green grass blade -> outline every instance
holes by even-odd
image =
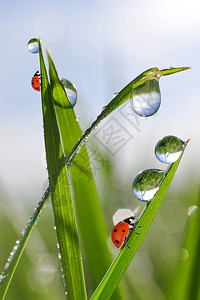
[[[73,161],[73,165],[69,165],[69,170],[75,190],[74,194],[74,198],[77,220],[84,250],[87,260],[87,267],[89,268],[91,275],[91,279],[93,282],[93,291],[99,283],[105,273],[111,262],[112,258],[108,248],[107,241],[108,234],[94,180],[87,151],[84,144],[82,148]],[[53,95],[57,120],[58,122],[65,154],[68,155],[76,142],[81,137],[82,132],[76,119],[76,116],[61,83],[54,64],[48,52],[49,70],[51,84],[53,91]],[[119,290],[114,299],[121,299]]]
[[[174,279],[171,285],[171,291],[169,295],[168,299],[173,300],[173,299],[180,300],[188,300],[186,299],[199,300],[200,298],[200,239],[200,210],[199,208],[200,202],[198,199],[196,210],[188,216],[188,220],[185,233],[185,237],[183,246],[183,250],[186,257],[182,255],[180,258],[180,262]]]
[[[69,165],[73,157],[83,144],[93,132],[98,125],[99,125],[101,121],[113,111],[121,105],[131,98],[134,89],[140,86],[149,80],[158,79],[162,76],[170,75],[171,74],[185,70],[190,69],[187,67],[183,67],[181,68],[173,68],[160,70],[157,68],[152,68],[145,71],[133,80],[117,94],[103,110],[97,118],[91,125],[84,133],[71,151],[66,159],[66,164]]]
[[[136,235],[133,231],[128,241],[128,245],[130,248],[124,246],[119,253],[110,267],[102,281],[92,296],[91,300],[100,300],[109,299],[113,292],[116,287],[120,281],[142,242],[162,202],[167,191],[174,176],[182,156],[176,161],[176,162],[172,164],[167,172],[166,176],[159,189],[150,203],[149,203],[139,219],[138,226],[142,226],[142,228],[138,229],[140,235]]]
[[[37,207],[33,215],[29,221],[26,227],[22,232],[22,234],[20,238],[17,242],[12,251],[11,250],[12,255],[10,255],[4,268],[5,270],[0,276],[0,299],[4,299],[13,276],[22,254],[24,250],[29,237],[37,222],[39,217],[43,211],[44,207],[47,202],[49,193],[49,189],[47,189],[40,202],[39,202]]]
[[[60,255],[64,276],[63,278],[66,285],[68,297],[70,299],[87,299],[86,293],[81,256],[75,217],[67,171],[65,165],[65,161],[57,123],[52,96],[53,91],[49,83],[46,69],[44,61],[40,42],[38,38],[39,44],[39,51],[41,75],[43,119],[46,154],[50,185],[54,216],[59,247]]]
[[[163,69],[161,71],[162,76],[165,76],[173,74],[184,70],[190,69],[190,67],[183,67],[179,68],[175,68]]]

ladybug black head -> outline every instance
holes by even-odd
[[[35,76],[39,76],[39,71],[36,71],[34,75]]]

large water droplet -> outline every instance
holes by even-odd
[[[175,162],[181,155],[183,151],[185,143],[180,139],[178,137],[172,136],[167,136],[158,141],[158,142],[155,147],[155,154],[158,160],[164,163],[170,164],[171,163]]]
[[[132,97],[130,99],[131,106],[134,112],[139,115],[142,116],[146,117],[151,116],[156,113],[160,106],[161,102],[161,98],[159,86],[159,82],[157,79],[153,79],[146,82],[142,85],[134,89]]]
[[[152,199],[158,190],[160,186],[164,179],[166,173],[164,171],[156,169],[148,169],[138,173],[134,179],[132,185],[132,189],[134,194],[139,200],[144,201],[148,201]]]
[[[39,51],[39,46],[37,38],[32,38],[32,40],[31,38],[27,44],[27,47],[30,52],[34,54],[38,53]]]
[[[60,79],[67,94],[69,100],[72,106],[74,106],[76,104],[77,100],[77,91],[74,85],[68,80],[64,78],[60,78]]]

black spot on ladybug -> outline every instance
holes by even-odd
[[[115,243],[119,244],[120,242],[117,240],[115,240]]]
[[[34,85],[34,82],[32,82],[32,85]]]
[[[37,90],[40,90],[38,89],[40,88],[36,87]]]
[[[125,230],[122,230],[122,232],[125,232]]]
[[[117,229],[114,229],[114,232],[117,232]]]

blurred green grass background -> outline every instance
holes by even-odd
[[[180,257],[187,259],[187,252],[182,248],[186,222],[188,217],[188,208],[196,203],[198,196],[198,187],[190,176],[187,182],[183,181],[181,185],[176,186],[173,182],[159,211],[145,239],[125,275],[124,283],[127,299],[155,299],[164,300],[166,295],[173,286],[173,279],[177,270]],[[6,297],[7,300],[18,299],[65,299],[61,278],[59,262],[57,258],[58,253],[56,245],[56,238],[51,203],[49,202],[33,232],[29,240],[25,251],[15,273]],[[106,162],[96,177],[98,187],[109,232],[111,232],[113,225],[112,216],[117,209],[122,208],[128,208],[133,209],[140,205],[139,212],[144,208],[143,203],[130,196],[130,186],[121,181],[119,177],[115,175],[111,157],[104,153],[104,157]],[[33,207],[28,206],[15,209],[15,205],[10,206],[11,200],[6,190],[1,186],[2,192],[0,198],[1,207],[0,210],[0,268],[2,271],[11,250],[20,235],[20,231],[25,227],[27,222],[33,211]],[[86,277],[87,287],[90,294],[92,292],[90,284],[89,274],[87,274],[87,262],[83,256],[83,260],[86,272]],[[117,252],[108,235],[108,242],[114,257]],[[31,197],[36,205],[38,193],[33,191]]]

